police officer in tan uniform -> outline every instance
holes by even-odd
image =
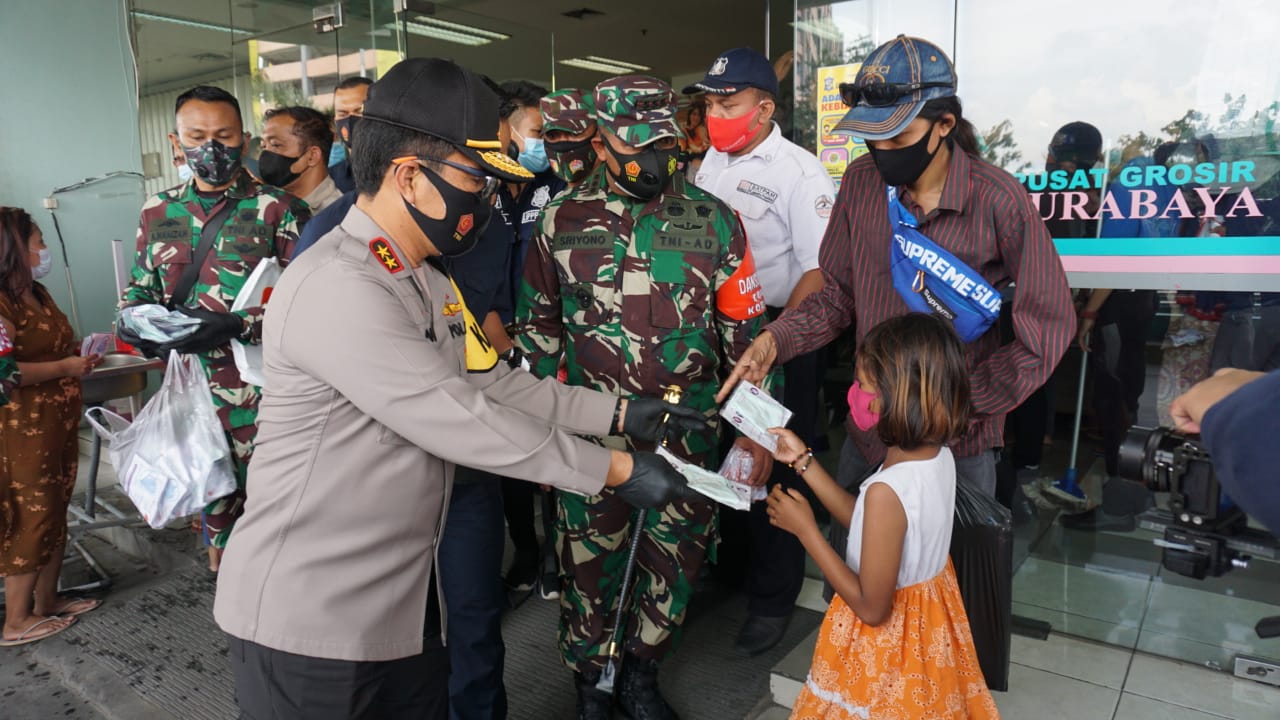
[[[292,720],[439,718],[447,717],[447,658],[441,642],[446,615],[435,580],[435,560],[456,463],[584,494],[596,494],[605,486],[638,508],[664,505],[688,493],[682,479],[656,454],[616,452],[573,436],[620,433],[649,441],[664,433],[702,431],[700,414],[647,397],[618,402],[616,397],[535,378],[497,355],[438,259],[469,250],[487,220],[498,183],[523,177],[521,168],[506,158],[497,138],[497,99],[478,76],[447,60],[415,58],[398,64],[371,88],[353,158],[359,198],[342,223],[288,269],[274,290],[264,328],[266,387],[249,497],[223,563],[213,613],[227,634],[241,717]]]

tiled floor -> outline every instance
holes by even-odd
[[[1232,720],[1274,720],[1280,717],[1280,688],[1235,678],[1225,673],[1094,642],[1055,634],[1043,642],[1014,635],[1009,692],[992,693],[1004,719],[1009,720],[1196,720],[1224,718]],[[804,651],[799,648],[776,667],[772,686],[775,701],[788,706],[799,690],[802,679],[807,663]],[[800,647],[812,648],[812,638]]]

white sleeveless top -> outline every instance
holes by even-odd
[[[878,472],[864,481],[852,517],[846,554],[846,563],[855,573],[859,571],[861,556],[865,506],[865,494],[872,484],[881,483],[893,488],[903,507],[908,521],[897,583],[899,589],[931,579],[943,570],[947,561],[953,526],[956,480],[955,462],[950,449],[943,447],[934,459],[904,462]]]

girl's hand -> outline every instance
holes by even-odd
[[[817,530],[817,524],[813,511],[805,497],[797,490],[788,490],[777,484],[767,498],[767,512],[771,524],[787,531],[801,538],[805,533]]]
[[[770,428],[768,432],[778,437],[777,449],[774,453],[774,457],[777,461],[790,464],[794,462],[807,452],[807,445],[793,432],[782,427]]]

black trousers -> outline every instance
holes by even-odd
[[[240,720],[446,720],[449,716],[449,658],[439,635],[440,617],[433,584],[423,653],[391,661],[363,662],[308,657],[273,649],[235,637],[229,637],[231,663]]]
[[[752,503],[751,509],[742,513],[747,515],[750,553],[747,572],[748,610],[752,616],[781,617],[790,615],[803,584],[805,564],[805,549],[794,535],[770,524],[765,502]],[[794,358],[783,366],[784,373],[783,402],[794,413],[789,428],[808,443],[814,442],[819,411],[819,391],[823,374],[822,351],[818,350]],[[768,483],[769,489],[778,484],[801,491],[812,505],[817,501],[808,486],[791,468],[775,461]]]
[[[1105,468],[1109,476],[1117,476],[1119,448],[1129,428],[1136,418],[1146,379],[1145,352],[1146,335],[1155,313],[1155,291],[1114,292],[1100,311],[1089,359],[1093,376],[1093,406],[1103,438]]]

